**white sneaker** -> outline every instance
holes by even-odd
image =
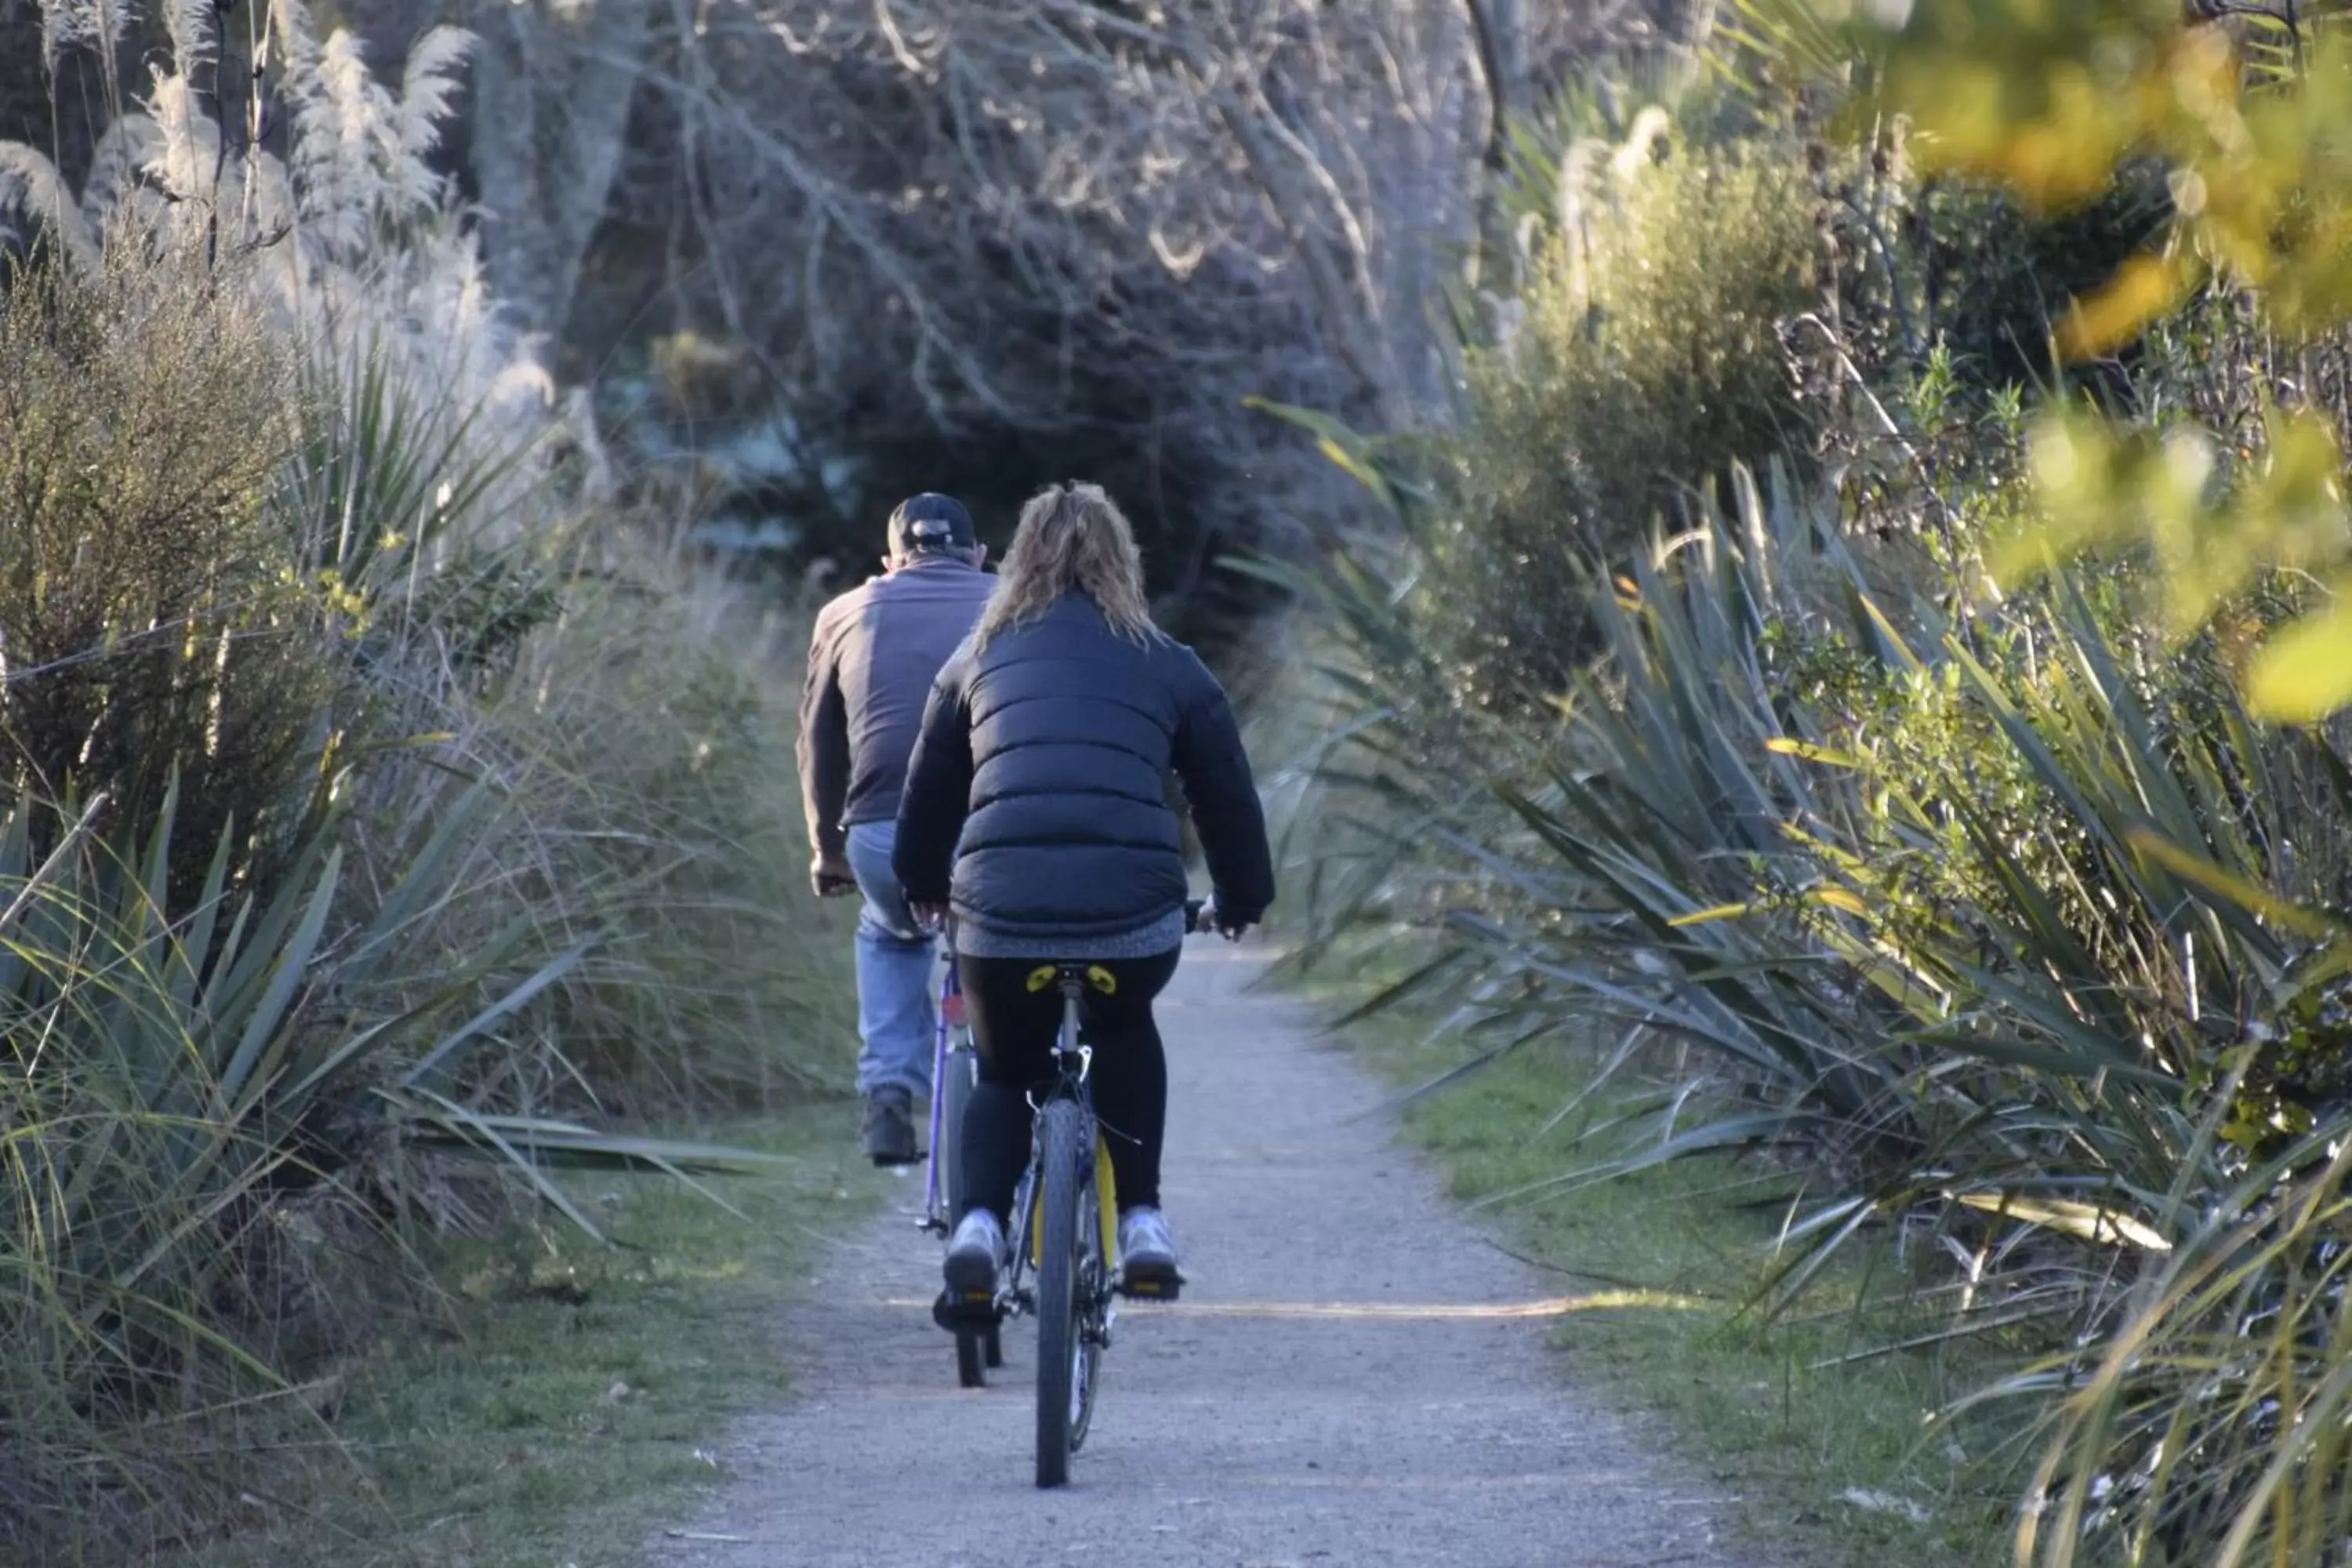
[[[1162,1294],[1181,1280],[1175,1247],[1164,1215],[1158,1207],[1137,1205],[1120,1214],[1118,1235],[1123,1289],[1147,1295]]]
[[[1004,1253],[1004,1237],[1002,1225],[993,1213],[984,1208],[976,1208],[964,1215],[953,1233],[943,1264],[946,1287],[951,1296],[985,1296],[992,1300],[996,1289],[998,1271]]]

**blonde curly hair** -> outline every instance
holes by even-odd
[[[975,629],[975,645],[983,646],[1000,632],[1037,620],[1056,602],[1072,592],[1083,594],[1094,602],[1116,634],[1143,646],[1166,637],[1150,618],[1145,597],[1142,564],[1131,525],[1102,488],[1088,482],[1049,486],[1024,504],[1014,538],[1001,567],[995,589]]]

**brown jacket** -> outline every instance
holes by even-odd
[[[919,558],[912,563],[867,582],[829,602],[819,614],[812,639],[802,705],[798,752],[804,810],[817,879],[850,879],[844,846],[846,829],[856,823],[895,820],[910,755],[933,682],[951,654],[971,631],[992,591],[994,578],[952,558]]]

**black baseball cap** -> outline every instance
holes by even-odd
[[[903,501],[893,510],[888,522],[888,543],[899,554],[951,549],[971,549],[977,542],[973,524],[966,509],[951,497],[933,492],[923,492]]]

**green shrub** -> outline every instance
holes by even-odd
[[[48,264],[20,268],[0,297],[0,510],[8,521],[0,552],[0,653],[7,669],[0,707],[0,783],[51,797],[103,793],[133,821],[155,812],[176,777],[184,842],[208,847],[233,822],[247,837],[279,833],[307,795],[308,773],[328,740],[339,683],[339,651],[316,602],[296,575],[293,544],[268,502],[273,481],[291,449],[295,385],[290,359],[259,311],[173,258],[155,263],[117,249],[91,275]],[[174,889],[185,894],[203,873],[202,859],[174,868]]]
[[[1516,327],[1465,358],[1466,416],[1458,430],[1437,440],[1432,460],[1441,496],[1427,524],[1416,597],[1438,651],[1474,705],[1507,707],[1561,690],[1594,644],[1587,607],[1595,565],[1619,564],[1733,463],[1809,447],[1808,421],[1780,345],[1781,324],[1817,299],[1816,189],[1793,142],[1767,137],[1717,146],[1685,140],[1646,121],[1622,147],[1571,150],[1558,234],[1535,259]]]
[[[185,1530],[238,1483],[237,1436],[286,1434],[292,1372],[329,1327],[309,1267],[341,1246],[367,1252],[377,1289],[402,1276],[397,1256],[373,1235],[380,1219],[446,1219],[445,1159],[493,1161],[586,1223],[541,1169],[551,1163],[691,1165],[698,1152],[642,1142],[625,1146],[532,1113],[534,1035],[505,1030],[568,965],[529,967],[518,957],[521,929],[456,937],[478,892],[462,879],[470,840],[492,821],[486,791],[450,785],[415,839],[365,878],[338,843],[342,825],[331,808],[299,837],[273,889],[239,885],[230,836],[212,845],[196,894],[176,902],[168,889],[178,831],[170,792],[152,816],[94,833],[95,811],[46,855],[33,839],[58,805],[20,793],[0,820],[0,1198],[11,1218],[0,1261],[0,1402],[9,1413],[10,1467],[0,1489],[0,1543],[47,1562],[74,1544],[98,1552]]]
[[[529,479],[540,523],[567,504],[531,442],[377,348],[345,367],[309,360],[235,281],[168,249],[14,274],[0,312],[0,630],[7,765],[0,822],[0,1197],[13,1218],[0,1258],[0,1392],[10,1464],[0,1491],[0,1557],[109,1561],[208,1525],[242,1484],[246,1443],[332,1440],[305,1413],[296,1383],[373,1304],[422,1284],[388,1227],[483,1224],[535,1197],[591,1226],[553,1173],[568,1167],[689,1169],[709,1152],[599,1131],[559,1113],[777,1099],[838,1082],[846,1029],[845,933],[821,936],[799,861],[788,674],[747,657],[745,628],[665,558],[614,545],[581,563],[562,534],[517,529],[513,486]]]
[[[796,617],[767,613],[677,559],[617,536],[599,542],[563,587],[563,615],[530,638],[482,703],[476,742],[507,785],[512,833],[508,895],[541,922],[549,952],[593,935],[598,944],[563,990],[560,1022],[566,1055],[610,1105],[753,1106],[843,1087],[856,1034],[847,918],[827,918],[808,887],[794,751],[796,673],[806,634]]]

